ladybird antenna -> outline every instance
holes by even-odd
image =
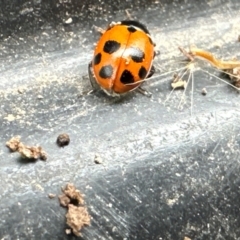
[[[127,16],[128,21],[129,20],[134,20],[134,19],[131,15],[129,11],[131,9],[125,9],[125,12]]]

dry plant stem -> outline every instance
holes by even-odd
[[[209,62],[215,67],[221,70],[226,70],[233,69],[237,67],[240,67],[240,61],[225,61],[215,58],[213,54],[209,52],[198,48],[192,47],[191,46],[190,52],[188,55],[195,57],[201,58]]]
[[[196,47],[192,47],[191,46],[189,54],[184,48],[180,47],[179,46],[179,50],[191,61],[195,60],[193,59],[195,58],[199,58],[210,63],[212,66],[225,73],[227,73],[232,81],[230,84],[232,86],[234,85],[237,89],[238,91],[240,86],[240,61],[237,60],[225,61],[218,59],[211,53],[207,51],[200,49]]]
[[[189,54],[184,48],[180,46],[178,47],[179,49],[183,54],[184,55],[191,61],[194,61],[194,56],[192,56],[191,51]]]

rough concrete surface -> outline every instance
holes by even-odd
[[[65,211],[59,207],[58,201],[47,197],[49,193],[59,194],[63,185],[71,181],[85,196],[86,205],[92,218],[90,226],[83,229],[81,239],[165,239],[240,239],[240,203],[240,159],[239,155],[240,131],[239,92],[213,76],[228,80],[225,76],[208,65],[197,62],[193,72],[194,80],[190,82],[182,102],[183,90],[176,90],[169,96],[171,89],[170,84],[174,71],[183,66],[185,58],[177,48],[181,46],[187,49],[192,44],[209,51],[219,58],[230,59],[240,57],[238,37],[240,33],[240,4],[238,0],[172,1],[136,1],[93,1],[60,0],[56,1],[0,1],[0,130],[1,134],[0,153],[0,205],[1,209],[0,228],[0,239],[75,239],[65,234]],[[132,17],[139,20],[147,25],[156,43],[156,48],[161,54],[154,60],[157,71],[154,78],[144,84],[144,88],[152,93],[151,99],[134,91],[122,99],[111,98],[100,92],[88,94],[92,87],[88,80],[87,65],[93,54],[94,44],[99,36],[93,26],[106,27],[109,22],[127,18],[126,8]],[[23,142],[28,145],[40,145],[48,154],[47,161],[28,162],[16,153],[10,153],[5,144],[12,136],[20,135]],[[56,144],[57,136],[62,133],[67,133],[70,137],[70,145],[60,149]],[[101,158],[101,164],[94,164],[95,155]],[[207,88],[207,95],[203,96],[201,92],[203,88]]]

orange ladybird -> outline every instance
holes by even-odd
[[[108,95],[117,95],[129,92],[139,87],[142,83],[144,79],[149,77],[154,74],[153,60],[155,56],[154,45],[155,47],[149,32],[145,26],[137,21],[126,20],[124,21],[110,24],[108,28],[102,35],[95,49],[93,59],[89,64],[89,77],[93,85],[99,85]]]

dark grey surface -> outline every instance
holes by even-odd
[[[85,200],[93,219],[90,227],[83,229],[83,239],[184,239],[184,235],[192,239],[240,239],[239,182],[239,128],[240,124],[239,95],[236,90],[200,71],[194,73],[193,113],[191,116],[191,86],[187,90],[186,103],[181,109],[177,108],[183,91],[175,91],[168,102],[164,102],[170,92],[170,73],[145,84],[145,88],[153,93],[151,99],[134,92],[120,100],[110,98],[101,93],[87,95],[91,88],[87,76],[87,65],[92,56],[93,44],[99,35],[92,28],[93,24],[103,27],[113,20],[120,20],[126,17],[124,9],[128,9],[132,16],[147,24],[161,54],[155,62],[159,74],[177,68],[175,63],[183,59],[176,47],[180,45],[186,47],[192,43],[202,48],[210,50],[220,57],[231,58],[239,55],[239,44],[237,38],[240,33],[239,18],[240,5],[238,1],[213,1],[195,2],[197,1],[172,1],[168,3],[157,1],[120,1],[113,5],[108,2],[82,1],[80,5],[75,1],[10,1],[1,1],[0,84],[0,114],[2,143],[0,147],[0,175],[1,179],[0,192],[1,211],[0,226],[0,239],[71,239],[75,237],[65,235],[65,210],[59,207],[58,201],[48,199],[48,193],[60,193],[60,187],[68,182],[73,182],[86,196]],[[27,163],[7,150],[4,143],[13,135],[20,135],[25,144],[39,144],[49,153],[47,162]],[[70,145],[62,149],[58,148],[55,143],[57,135],[66,131],[71,137]],[[103,165],[94,165],[94,156],[97,152],[103,160]],[[209,91],[206,97],[199,93],[204,86]],[[74,21],[70,24],[64,23],[70,16]],[[211,73],[215,73],[212,68],[203,67]]]

